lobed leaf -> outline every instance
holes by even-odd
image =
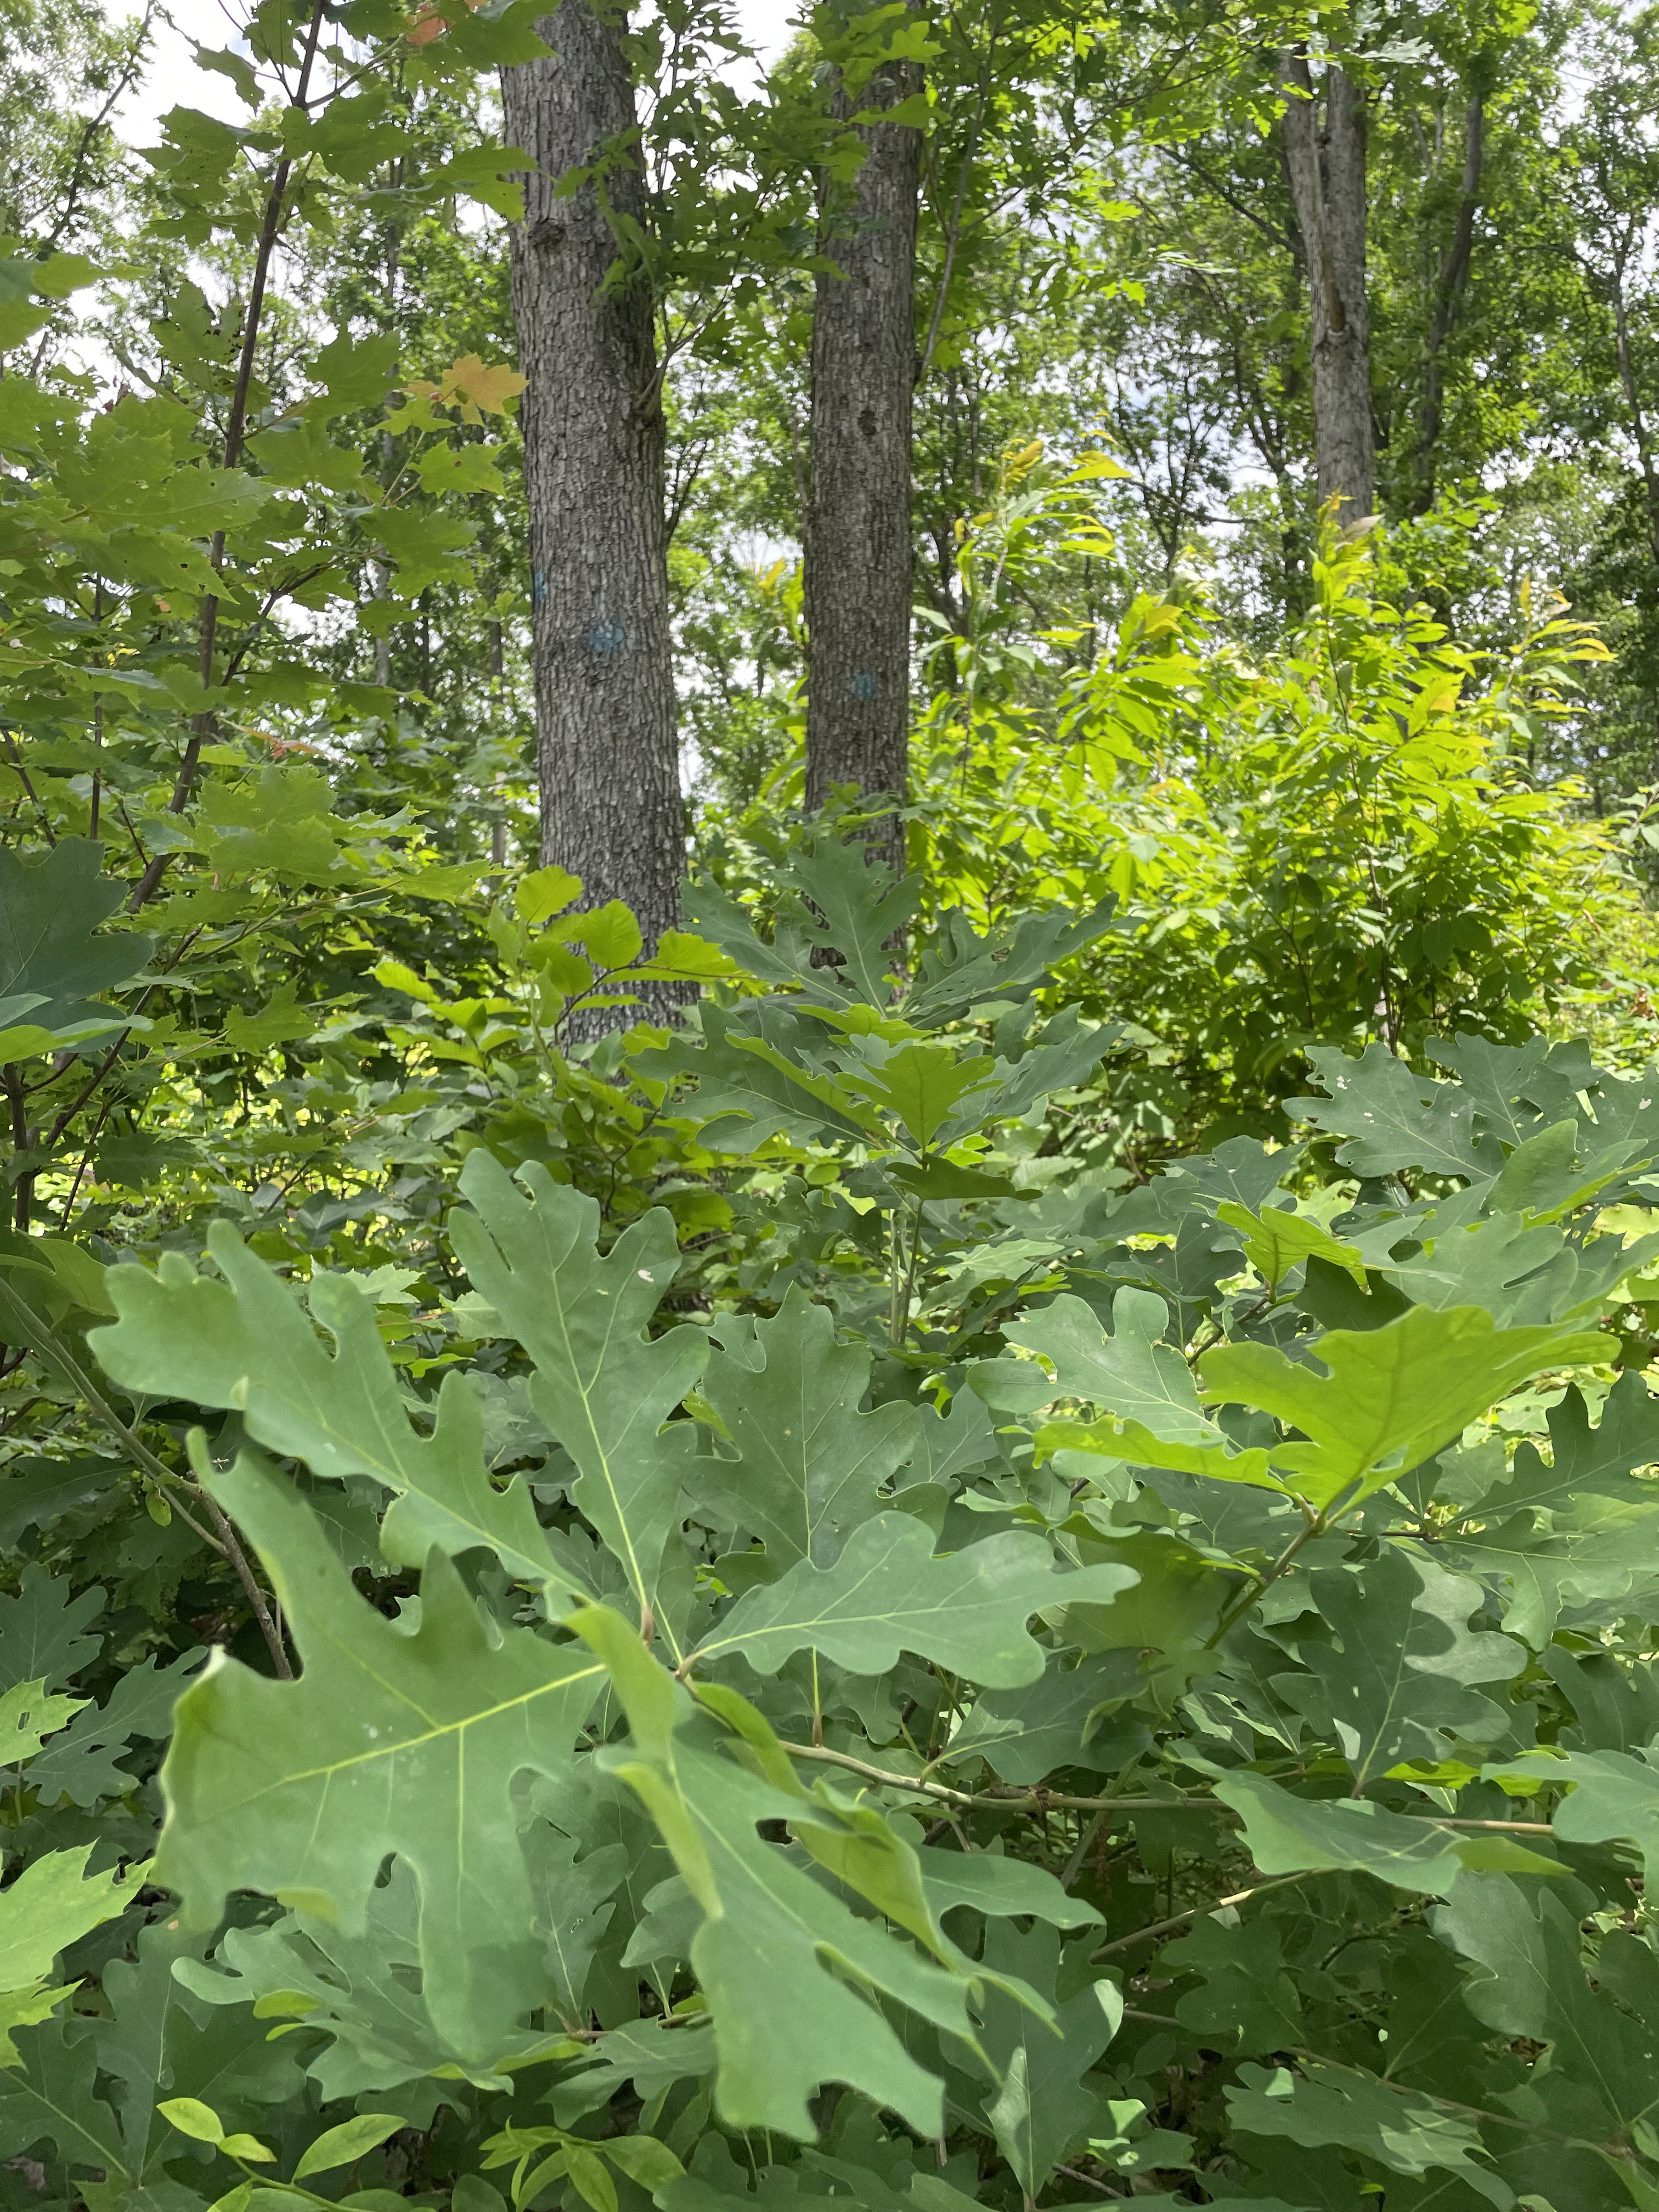
[[[842,2081],[891,2108],[926,2135],[937,2134],[943,2118],[942,2084],[914,2057],[865,1990],[977,2046],[969,2002],[985,1978],[944,1936],[928,1905],[915,1856],[873,1809],[843,1811],[830,1796],[800,1791],[763,1722],[739,1700],[704,1692],[757,1753],[757,1772],[725,1754],[732,1738],[713,1726],[614,1611],[592,1606],[574,1616],[572,1625],[603,1659],[629,1722],[630,1741],[600,1754],[604,1765],[627,1782],[650,1811],[702,1917],[691,1942],[691,1962],[712,2014],[718,2060],[714,2101],[727,2123],[809,2139],[816,2133],[808,2100],[824,2081]],[[817,1861],[897,1923],[904,1936],[853,1913],[836,1894],[756,1831],[758,1822],[782,1818]],[[1042,2001],[1014,1989],[1041,2016]]]
[[[759,1673],[773,1674],[794,1651],[811,1647],[860,1676],[886,1673],[906,1649],[988,1687],[1012,1687],[1041,1677],[1047,1655],[1025,1630],[1030,1615],[1065,1601],[1104,1604],[1139,1579],[1132,1569],[1110,1563],[1064,1571],[1044,1538],[1018,1532],[991,1535],[947,1558],[935,1558],[929,1528],[907,1514],[885,1513],[857,1525],[832,1565],[823,1568],[803,1556],[776,1582],[748,1591],[692,1656],[708,1662],[738,1652]]]
[[[246,1456],[212,1486],[252,1539],[270,1577],[303,1664],[297,1682],[271,1681],[222,1656],[181,1697],[161,1782],[167,1808],[157,1875],[177,1887],[195,1925],[212,1925],[231,1889],[258,1889],[360,1930],[386,1854],[407,1860],[421,1887],[419,1941],[426,2005],[439,2029],[473,2061],[488,2061],[544,1987],[535,1949],[532,1893],[513,1813],[512,1783],[524,1769],[554,1778],[571,1773],[577,1734],[601,1688],[602,1669],[583,1652],[520,1629],[496,1632],[485,1621],[445,1555],[434,1549],[423,1574],[418,1625],[393,1624],[360,1597],[302,1498]]]

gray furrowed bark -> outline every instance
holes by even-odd
[[[511,288],[526,387],[522,412],[532,590],[532,660],[537,712],[542,860],[581,876],[584,907],[620,898],[635,912],[648,946],[678,921],[685,842],[670,640],[664,500],[665,433],[650,288],[644,276],[603,289],[619,251],[605,206],[642,225],[647,219],[645,179],[629,137],[638,126],[635,90],[624,49],[625,13],[567,0],[537,26],[552,55],[502,70],[505,137],[532,155],[523,222],[513,232]],[[571,1017],[574,1033],[591,1036],[636,1018],[627,1007]],[[660,1021],[687,995],[681,986],[655,986],[638,1011]],[[569,170],[593,162],[605,149],[601,175],[561,198],[556,187]]]
[[[903,800],[907,792],[910,621],[912,397],[916,372],[915,260],[921,133],[910,126],[858,125],[867,153],[853,184],[821,188],[819,248],[841,271],[817,277],[812,341],[809,479],[805,524],[804,595],[808,641],[806,805],[822,807],[837,783]],[[922,88],[920,64],[888,62],[856,96],[856,109],[893,106]],[[890,814],[870,834],[872,850],[902,872],[902,824]],[[835,95],[842,117],[857,112],[843,87]]]
[[[1328,64],[1319,87],[1313,84],[1304,50],[1281,52],[1278,76],[1285,97],[1282,144],[1307,276],[1318,496],[1322,505],[1340,499],[1339,521],[1352,526],[1374,511],[1375,441],[1370,398],[1366,262],[1366,114],[1363,88],[1337,64]]]

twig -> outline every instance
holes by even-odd
[[[8,729],[4,733],[5,742],[14,772],[19,779],[23,790],[40,816],[41,830],[49,847],[55,847],[57,842],[49,815],[33,786],[19,755],[12,732]]]
[[[94,1417],[111,1431],[131,1461],[165,1495],[168,1504],[204,1542],[229,1561],[242,1583],[265,1638],[274,1668],[282,1680],[294,1679],[286,1651],[235,1531],[206,1491],[165,1466],[118,1414],[77,1362],[4,1279],[0,1276],[0,1314],[7,1315],[9,1327],[41,1357],[51,1362],[81,1397]],[[204,1528],[179,1498],[180,1490],[194,1496],[203,1504],[219,1532],[216,1536]]]
[[[958,1808],[989,1808],[1006,1811],[1061,1810],[1092,1813],[1105,1817],[1115,1813],[1187,1811],[1210,1812],[1231,1820],[1242,1817],[1218,1798],[1199,1791],[1170,1796],[1077,1796],[1041,1788],[974,1792],[879,1767],[827,1747],[783,1742],[779,1747],[788,1755],[850,1771],[875,1784],[914,1792]],[[1459,1831],[1547,1835],[1554,1833],[1550,1822],[1476,1819],[1413,1813],[1404,1816],[1420,1820],[1425,1826]],[[1101,1822],[1096,1821],[1085,1835],[1079,1853],[1091,1841]]]
[[[1108,1811],[1102,1808],[1085,1828],[1060,1877],[1061,1888],[1068,1890],[1079,1874],[1087,1853],[1108,1818]]]
[[[1091,1954],[1091,1960],[1098,1960],[1185,1926],[1194,1918],[1243,1905],[1254,1897],[1297,1883],[1320,1869],[1305,1869],[1252,1886],[1210,1903],[1197,1902],[1179,1912],[1101,1946]]]
[[[293,167],[292,158],[284,155],[275,171],[267,198],[253,267],[241,345],[223,445],[222,467],[234,469],[240,459],[267,283],[286,209],[286,194]],[[167,810],[174,816],[183,812],[193,787],[202,748],[215,724],[211,708],[194,717]],[[212,681],[219,597],[211,592],[203,599],[198,673],[204,690]],[[304,109],[324,17],[325,0],[315,0],[293,107]],[[151,858],[129,899],[129,911],[137,912],[156,891],[171,860],[171,852],[164,850]],[[224,567],[225,532],[220,529],[212,538],[210,561],[216,574]]]
[[[785,1742],[780,1747],[790,1755],[833,1765],[857,1773],[872,1783],[915,1792],[960,1808],[988,1807],[1006,1810],[1039,1809],[1100,1811],[1170,1809],[1187,1802],[1201,1807],[1218,1802],[1203,1798],[1179,1799],[1142,1797],[1079,1797],[1042,1790],[972,1792],[882,1768],[826,1747]]]
[[[133,1031],[132,1024],[160,985],[154,982],[148,984],[134,1005],[127,1025],[120,1030],[98,1065],[91,1078],[70,1104],[60,1111],[46,1141],[48,1149],[54,1148],[73,1119],[106,1077]],[[180,963],[202,933],[200,927],[189,930],[173,952],[161,964],[161,974],[168,974]]]
[[[1249,1586],[1223,1611],[1204,1648],[1214,1650],[1233,1627],[1259,1602],[1269,1587],[1287,1571],[1304,1547],[1316,1536],[1326,1532],[1345,1508],[1346,1501],[1335,1501],[1316,1515],[1304,1504],[1304,1525],[1255,1583]]]
[[[1070,2166],[1060,2164],[1054,2168],[1057,2172],[1115,2201],[1121,2201],[1121,2193],[1111,2189],[1103,2182]]]
[[[106,127],[113,112],[131,85],[147,44],[155,11],[155,0],[149,0],[137,27],[123,65],[101,107],[86,122],[74,156],[64,204],[52,228],[40,243],[53,252],[74,222],[85,186],[91,153],[100,132]]]
[[[919,386],[925,379],[935,349],[945,311],[961,231],[966,194],[975,157],[988,99],[996,34],[994,28],[982,70],[975,113],[960,167],[953,210],[946,234],[946,245],[939,282],[925,343],[918,363],[914,381]]]
[[[1588,2140],[1583,2136],[1564,2134],[1534,2120],[1480,2106],[1458,2102],[1412,2084],[1370,2073],[1367,2069],[1301,2047],[1291,2046],[1291,2054],[1303,2063],[1346,2073],[1401,2097],[1419,2097],[1443,2110],[1473,2120],[1520,2130],[1553,2142],[1583,2148]],[[1629,2160],[1628,2148],[1616,2143],[1597,2142],[1589,2138],[1589,2146],[1608,2159]]]
[[[294,1678],[282,1632],[253,1574],[252,1568],[230,1522],[202,1480],[206,1465],[198,1468],[198,1487],[203,1504],[219,1533],[226,1553],[236,1572],[260,1627],[278,1679],[291,1681]],[[191,1432],[192,1459],[198,1455],[206,1462],[206,1439],[200,1431]]]
[[[108,1429],[133,1463],[150,1481],[168,1491],[195,1486],[166,1467],[115,1411],[74,1358],[3,1277],[0,1275],[0,1315],[5,1315],[8,1331],[53,1367],[82,1398],[94,1418]],[[223,1547],[180,1506],[181,1516],[211,1548],[222,1551]]]

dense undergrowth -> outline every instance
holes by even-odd
[[[299,2202],[686,2211],[827,2196],[875,2207],[1247,2199],[1263,2208],[1644,2205],[1659,2187],[1649,2052],[1659,2009],[1642,1879],[1658,1806],[1650,1659],[1659,1421],[1643,1377],[1659,1328],[1659,1073],[1607,1070],[1571,1040],[1310,1047],[1283,1141],[1242,1133],[1145,1169],[1113,1102],[1146,1036],[1053,978],[1101,971],[1123,939],[1120,902],[994,923],[932,908],[896,980],[889,949],[921,900],[829,836],[795,845],[746,902],[710,881],[658,965],[708,981],[696,1026],[567,1057],[558,1025],[573,999],[643,972],[626,915],[582,913],[556,870],[520,878],[488,910],[492,987],[460,997],[409,928],[325,1008],[273,993],[303,1050],[244,1032],[192,1071],[171,1032],[110,1048],[116,999],[152,1004],[135,934],[95,927],[92,848],[8,858],[9,1069],[48,1101],[102,1069],[119,1106],[84,1147],[13,1155],[21,1213],[0,1273],[8,1354],[0,1647],[7,1752],[0,2186],[13,2203],[271,2212]]]
[[[265,624],[273,594],[338,590],[368,532],[393,550],[403,614],[465,540],[441,508],[450,476],[488,474],[514,379],[472,357],[398,396],[404,488],[374,488],[349,425],[385,397],[391,352],[344,345],[299,366],[280,441],[248,471],[205,466],[174,401],[0,386],[13,806],[0,855],[0,1054],[10,1224],[0,1237],[0,2196],[16,2210],[278,2212],[298,2203],[682,2212],[818,2196],[928,2212],[1113,2198],[1297,2208],[1645,2205],[1659,2200],[1643,1855],[1653,1826],[1653,1411],[1659,1079],[1645,1073],[1644,813],[1598,823],[1526,764],[1595,643],[1552,610],[1507,661],[1458,651],[1364,541],[1331,542],[1304,628],[1257,663],[1218,648],[1194,601],[1138,601],[1107,635],[1022,639],[1010,611],[1021,567],[1091,543],[1089,485],[1024,474],[962,544],[972,633],[945,647],[918,748],[908,883],[886,884],[824,823],[787,831],[789,764],[754,809],[703,819],[686,921],[647,958],[628,911],[484,848],[478,764],[426,742],[380,687],[331,682]],[[570,1013],[665,979],[703,989],[690,1024],[570,1048]],[[335,484],[343,566],[313,579],[315,484]],[[192,374],[222,399],[229,365],[206,343]]]
[[[1103,609],[1105,455],[1063,470],[1022,445],[988,512],[963,524],[915,749],[907,884],[865,868],[850,807],[802,827],[787,702],[757,705],[759,803],[701,812],[684,930],[646,950],[630,914],[514,855],[529,784],[505,675],[465,726],[438,703],[444,649],[505,665],[516,374],[498,362],[455,198],[513,212],[512,156],[445,124],[473,76],[535,52],[528,0],[479,9],[261,7],[244,53],[203,54],[240,95],[240,125],[180,107],[164,118],[130,264],[0,240],[0,607],[7,673],[0,845],[0,2202],[12,2212],[769,2212],[824,2197],[883,2212],[1248,2200],[1261,2212],[1579,2212],[1659,2205],[1658,1981],[1644,1877],[1656,1837],[1659,1133],[1641,805],[1605,820],[1541,771],[1600,647],[1554,604],[1523,610],[1512,650],[1459,645],[1396,532],[1328,540],[1284,641],[1247,653],[1188,581]],[[686,1025],[572,1046],[572,1020],[664,982],[702,988]],[[374,233],[427,288],[408,352],[345,243]],[[125,381],[108,392],[61,354],[70,295],[91,291]],[[311,77],[325,15],[356,46]]]

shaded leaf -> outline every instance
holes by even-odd
[[[0,1024],[28,1018],[15,1033],[0,1033],[0,1055],[17,1057],[106,1034],[119,1024],[115,1010],[93,1003],[99,995],[136,977],[143,968],[156,941],[149,935],[100,932],[99,927],[125,902],[125,887],[100,873],[103,847],[86,839],[62,838],[43,859],[30,862],[12,849],[0,849]],[[39,1043],[25,1041],[34,1031],[41,1033]]]
[[[1465,1624],[1483,1600],[1476,1583],[1441,1571],[1431,1559],[1391,1546],[1355,1574],[1330,1569],[1312,1577],[1310,1594],[1333,1635],[1309,1673],[1275,1677],[1273,1689],[1342,1749],[1358,1790],[1394,1766],[1416,1759],[1434,1765],[1450,1753],[1449,1736],[1479,1746],[1498,1741],[1508,1726],[1508,1715],[1473,1685],[1510,1680],[1527,1662],[1523,1647],[1500,1634],[1471,1634]]]
[[[1066,2154],[1092,2125],[1100,2099],[1082,2080],[1112,2040],[1122,2021],[1124,1997],[1113,1982],[1092,1981],[1055,2008],[1059,2035],[998,1990],[987,1995],[984,2044],[1000,2084],[985,2107],[1000,2147],[1029,2198],[1042,2190]],[[1054,2000],[1060,1962],[1059,1939],[1052,1930],[1039,1925],[1023,1934],[1000,1920],[988,1929],[985,1961]]]
[[[722,1737],[616,1613],[595,1606],[576,1614],[572,1624],[604,1658],[629,1718],[631,1741],[600,1755],[639,1795],[650,1811],[702,1917],[691,1944],[691,1962],[713,2015],[718,2063],[715,2103],[727,2123],[810,2138],[815,2131],[807,2100],[825,2081],[842,2081],[898,2112],[925,2134],[937,2134],[942,2117],[941,2086],[907,2051],[878,2009],[858,1992],[866,1988],[975,2043],[967,2003],[980,1976],[936,1929],[915,1857],[873,1808],[842,1810],[823,1790],[812,1798],[799,1789],[760,1717],[726,1693],[718,1708],[755,1747],[764,1778],[738,1765],[722,1748]],[[757,1834],[757,1822],[783,1818],[821,1866],[852,1884],[923,1948],[852,1911],[790,1857]],[[843,1966],[847,1978],[827,1971],[831,1959]]]
[[[869,1353],[836,1340],[832,1314],[793,1286],[778,1314],[770,1320],[723,1319],[719,1327],[722,1348],[711,1357],[700,1390],[723,1425],[736,1457],[697,1457],[685,1468],[686,1495],[695,1516],[721,1529],[742,1528],[760,1540],[781,1570],[800,1559],[823,1566],[835,1559],[847,1534],[876,1513],[878,1492],[915,1450],[921,1417],[915,1407],[894,1401],[865,1413],[859,1407],[869,1383]]]
[[[1240,2084],[1224,2090],[1233,2127],[1249,2135],[1283,2135],[1308,2148],[1334,2145],[1358,2151],[1394,2172],[1416,2176],[1437,2169],[1449,2170],[1501,2212],[1507,2212],[1516,2200],[1507,2183],[1477,2161],[1487,2153],[1478,2132],[1467,2118],[1446,2109],[1419,2092],[1396,2088],[1358,2069],[1310,2063],[1297,2077],[1248,2064],[1240,2069]]]
[[[489,2058],[520,2012],[542,1995],[530,1887],[510,1809],[512,1780],[524,1768],[554,1778],[569,1772],[576,1735],[599,1689],[600,1668],[583,1653],[554,1645],[523,1629],[493,1634],[442,1553],[434,1553],[423,1578],[419,1626],[412,1632],[384,1618],[359,1596],[303,1500],[275,1476],[243,1460],[213,1486],[252,1539],[279,1597],[305,1668],[298,1682],[272,1681],[222,1658],[181,1698],[162,1780],[168,1806],[157,1872],[178,1888],[196,1925],[216,1921],[229,1889],[249,1888],[314,1903],[352,1933],[364,1928],[367,1902],[387,1851],[411,1864],[422,1886],[420,1939],[426,2003],[440,2028],[473,2058]]]

